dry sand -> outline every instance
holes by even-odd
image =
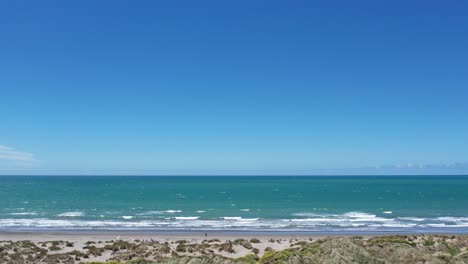
[[[141,233],[96,233],[78,232],[68,233],[12,232],[0,232],[0,241],[18,241],[29,240],[39,245],[43,242],[50,241],[63,241],[72,242],[74,246],[60,246],[63,248],[52,253],[66,253],[76,250],[83,251],[90,241],[94,241],[93,245],[101,247],[112,244],[112,242],[120,240],[132,242],[156,241],[162,243],[167,243],[174,252],[181,240],[185,240],[191,244],[200,244],[204,243],[217,244],[232,242],[238,239],[246,239],[244,240],[258,239],[259,243],[250,243],[252,247],[258,249],[258,254],[262,255],[268,247],[276,251],[282,250],[288,248],[292,243],[296,243],[302,241],[311,241],[326,237],[330,237],[330,235],[309,235],[303,234],[299,235],[283,234],[239,234],[217,233],[207,233],[207,237],[204,233],[153,233],[149,234]],[[230,253],[226,251],[217,251],[216,254],[231,258],[237,258],[252,253],[252,249],[248,249],[242,245],[233,245],[234,253]],[[111,251],[106,251],[100,256],[91,256],[85,261],[105,261],[111,257]],[[184,255],[195,256],[200,253],[194,253],[184,252],[179,255]],[[49,243],[46,247],[50,246]]]

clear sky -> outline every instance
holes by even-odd
[[[468,1],[143,1],[22,1],[0,2],[0,174],[349,174],[468,173]]]

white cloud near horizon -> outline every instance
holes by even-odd
[[[19,151],[11,147],[9,147],[4,145],[0,145],[0,160],[6,160],[23,163],[34,163],[38,161],[34,158],[34,154],[27,152],[23,151]]]

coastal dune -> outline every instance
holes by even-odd
[[[468,263],[468,236],[462,235],[397,235],[375,236],[332,236],[310,235],[239,235],[218,233],[214,234],[120,234],[52,233],[1,233],[0,238],[0,263],[22,264],[27,263],[106,263],[110,264],[123,263],[143,264],[148,263],[206,263],[260,263],[264,264],[285,263]]]

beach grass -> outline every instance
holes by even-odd
[[[0,263],[19,264],[33,263],[102,264],[147,264],[152,263],[183,264],[218,264],[275,264],[288,263],[292,264],[311,263],[448,263],[468,263],[468,236],[462,235],[396,235],[374,236],[276,236],[248,237],[236,238],[232,236],[227,237],[222,235],[208,240],[201,236],[181,238],[181,235],[175,236],[153,236],[149,239],[145,235],[135,239],[129,235],[117,240],[110,239],[109,235],[90,238],[84,234],[78,235],[48,235],[47,239],[40,234],[29,235],[30,239],[23,239],[26,235],[14,235],[2,234],[0,244]],[[59,238],[55,240],[50,238]]]

